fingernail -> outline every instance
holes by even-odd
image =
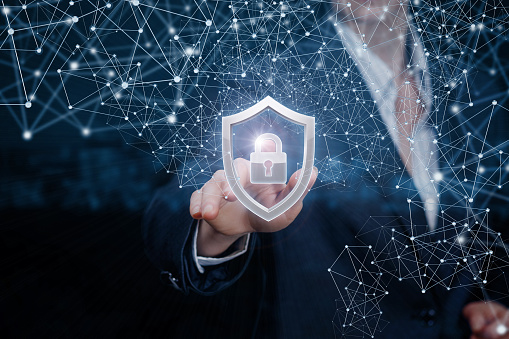
[[[207,205],[203,210],[203,214],[204,216],[213,210],[213,207],[211,205]]]
[[[195,206],[193,209],[192,216],[194,216],[200,212],[200,208],[199,206]]]

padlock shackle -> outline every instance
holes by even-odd
[[[276,153],[282,153],[282,142],[280,138],[276,135],[271,133],[264,133],[257,138],[255,144],[255,152],[257,153],[261,153],[262,151],[261,152],[262,141],[267,140],[273,140],[276,146]]]

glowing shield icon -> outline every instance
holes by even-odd
[[[240,202],[249,210],[266,221],[272,220],[284,213],[297,202],[304,193],[310,180],[313,168],[315,145],[315,118],[298,113],[284,106],[269,96],[268,96],[251,107],[239,113],[222,118],[222,141],[223,163],[227,180],[232,191]],[[233,127],[249,120],[264,112],[266,109],[270,109],[282,117],[294,123],[304,127],[304,143],[302,167],[297,183],[290,193],[282,200],[272,207],[265,207],[248,194],[240,182],[234,165],[232,139],[233,141]]]

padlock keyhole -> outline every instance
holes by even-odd
[[[265,175],[266,177],[270,177],[272,176],[272,172],[273,162],[270,160],[266,160],[264,163],[265,171]]]

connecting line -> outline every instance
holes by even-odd
[[[474,183],[473,184],[471,194],[471,198],[475,197],[474,196],[474,189],[476,184],[477,178],[479,171],[480,162],[483,155],[484,148],[490,125],[494,110],[495,106],[492,106],[491,112],[489,118],[489,119],[483,141],[482,142],[481,150],[478,157],[477,169],[475,173]]]
[[[23,89],[26,101],[27,102],[29,101],[25,85],[21,68],[14,38],[14,33],[9,35],[11,35],[11,36],[13,48],[15,55],[20,77],[21,79]],[[5,16],[9,31],[10,30],[12,30],[9,20],[7,12],[4,11]],[[2,7],[5,8],[4,0],[2,0]],[[25,123],[25,127],[26,129],[26,125]]]

